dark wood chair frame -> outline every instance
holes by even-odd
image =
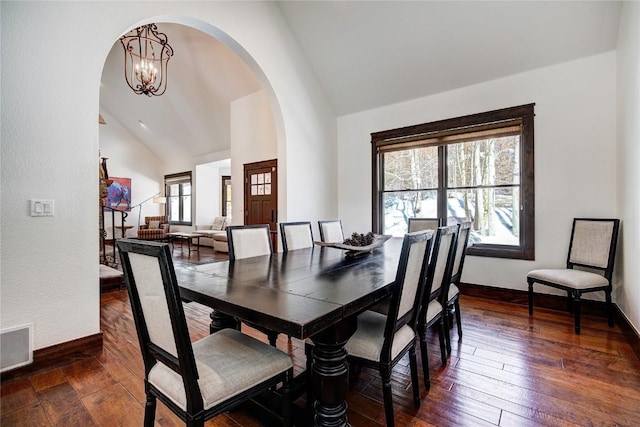
[[[226,228],[228,245],[229,251],[228,253],[230,262],[231,261],[235,260],[235,254],[233,238],[232,231],[238,229],[259,229],[263,228],[266,229],[266,234],[268,239],[269,245],[269,249],[270,253],[273,253],[273,248],[271,242],[270,232],[270,228],[268,224],[255,224],[253,225],[243,225],[227,226]]]
[[[612,279],[618,235],[620,220],[616,219],[594,218],[574,218],[573,223],[566,265],[567,270],[576,267],[586,268],[602,272],[608,283],[606,286],[595,287],[584,289],[577,289],[552,282],[534,278],[527,278],[528,286],[528,297],[529,315],[533,315],[533,302],[534,296],[533,287],[534,283],[538,283],[548,286],[563,290],[567,292],[568,306],[569,311],[574,313],[574,329],[576,334],[580,334],[581,296],[585,293],[604,291],[606,300],[608,324],[610,327],[614,326],[614,316],[611,293],[612,293]],[[586,264],[575,263],[570,261],[574,237],[576,221],[600,221],[613,223],[612,237],[609,250],[607,266],[604,268]]]
[[[129,239],[119,239],[117,243],[125,276],[125,281],[130,300],[145,369],[145,376],[144,380],[146,397],[144,427],[150,427],[154,425],[157,398],[189,426],[203,426],[205,421],[238,405],[268,390],[274,390],[277,384],[282,383],[283,411],[284,425],[291,425],[290,386],[293,376],[292,369],[268,379],[235,396],[229,398],[207,410],[203,409],[203,401],[198,382],[198,372],[174,269],[169,244]],[[174,336],[178,358],[151,342],[130,261],[129,253],[136,253],[158,258]],[[186,410],[182,409],[149,382],[148,377],[150,371],[158,361],[162,363],[182,377],[184,383],[186,398]]]
[[[269,244],[269,252],[273,254],[273,248],[271,244],[270,229],[269,225],[265,224],[257,224],[253,225],[244,225],[228,226],[226,227],[229,252],[228,253],[230,262],[235,260],[235,252],[234,248],[233,235],[232,231],[236,229],[265,229]],[[249,322],[244,322],[248,325],[253,328],[258,330],[266,335],[270,345],[276,347],[276,343],[279,332],[274,331]],[[241,322],[237,320],[238,329],[240,328]]]
[[[292,222],[280,223],[279,225],[281,236],[283,247],[283,252],[289,252],[288,245],[285,233],[285,228],[289,226],[308,225],[312,243],[313,245],[313,234],[311,222],[307,221],[300,221],[296,222]]]
[[[417,330],[418,317],[425,292],[430,292],[426,288],[427,279],[428,255],[432,247],[435,234],[426,230],[405,235],[401,251],[396,277],[391,287],[389,298],[389,307],[384,335],[384,341],[379,362],[348,355],[348,360],[352,366],[367,367],[378,370],[381,377],[383,390],[383,397],[387,427],[394,426],[392,393],[391,386],[391,373],[394,366],[409,352],[409,357],[414,404],[416,408],[420,408],[420,399],[418,369],[416,352],[417,338],[400,351],[395,358],[391,357],[393,339],[396,332],[405,325],[409,325],[413,330]],[[410,248],[413,244],[426,240],[427,244],[420,274],[420,282],[417,289],[413,308],[397,320],[410,252]],[[313,346],[306,343],[305,350],[307,357],[307,375],[312,372],[311,353]],[[308,404],[313,399],[310,387],[307,396]]]
[[[342,227],[342,223],[340,219],[336,219],[334,220],[319,220],[318,223],[319,230],[320,234],[320,238],[322,242],[326,242],[325,238],[322,225],[328,223],[338,223],[342,232],[343,238],[344,236],[344,231]]]
[[[407,229],[410,233],[411,231],[411,226],[412,222],[417,222],[417,223],[425,221],[435,221],[438,225],[439,226],[437,227],[442,226],[442,222],[440,218],[419,218],[411,217],[413,218],[408,218]]]
[[[448,324],[446,319],[448,287],[451,282],[451,271],[456,248],[456,241],[458,225],[438,227],[433,245],[427,273],[427,280],[425,288],[430,290],[424,293],[423,299],[419,316],[417,328],[420,340],[420,344],[423,367],[423,373],[426,391],[430,389],[430,381],[427,342],[426,334],[429,328],[437,324],[438,329],[440,349],[442,365],[446,367],[448,354],[447,349],[450,348]],[[441,284],[438,289],[433,290],[433,281],[440,251],[441,237],[450,234],[454,234],[448,253],[445,254],[446,262]],[[427,309],[431,300],[438,300],[443,308],[441,312],[428,322],[425,322],[427,317]]]
[[[457,271],[452,271],[451,279],[451,283],[456,285],[460,291],[460,286],[463,268],[466,255],[466,250],[468,246],[469,237],[471,233],[471,222],[464,222],[459,224],[458,225],[458,231],[456,243],[456,251],[454,255],[452,268],[455,267],[455,260],[458,255],[458,250],[461,250],[460,259]],[[447,301],[447,321],[451,321],[451,313],[455,314],[458,333],[458,339],[462,340],[462,329],[459,297],[459,293]],[[451,354],[450,340],[447,349],[448,353]]]

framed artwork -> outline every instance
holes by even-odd
[[[114,181],[107,187],[107,197],[103,198],[104,206],[120,211],[128,212],[131,211],[131,178],[123,178],[111,177],[108,179]]]

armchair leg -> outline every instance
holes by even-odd
[[[458,332],[458,334],[459,342],[462,338],[462,331],[461,318],[460,307],[459,296],[454,302],[454,307],[455,313]]]
[[[156,406],[156,397],[148,393],[147,396],[145,405],[144,422],[144,427],[152,427],[154,426]]]
[[[445,326],[444,319],[440,319],[438,323],[439,333],[439,339],[442,365],[445,366],[447,365],[447,353],[446,334],[446,330]]]
[[[391,374],[389,366],[385,366],[381,367],[379,371],[382,379],[383,397],[384,407],[387,427],[393,427],[394,425],[393,407],[392,394],[390,380]]]
[[[430,385],[429,366],[427,345],[426,338],[426,326],[419,324],[418,331],[420,343],[420,348],[422,360],[423,374],[425,384],[425,388],[427,391],[430,389]]]
[[[581,300],[581,293],[578,291],[573,291],[572,294],[572,302],[575,318],[575,332],[576,334],[580,334],[580,322]]]
[[[608,324],[611,327],[613,327],[615,322],[614,321],[614,316],[612,302],[611,295],[611,291],[605,291],[606,301],[607,306]]]
[[[533,281],[529,279],[528,284],[528,303],[529,315],[531,316],[533,313]]]
[[[415,345],[409,350],[409,355],[411,375],[413,394],[414,404],[416,408],[419,408],[421,403],[420,398],[419,391],[417,359]]]

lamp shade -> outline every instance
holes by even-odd
[[[158,197],[153,197],[153,203],[166,204],[166,197],[156,196]]]

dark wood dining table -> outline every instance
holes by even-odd
[[[328,247],[316,247],[237,260],[200,265],[180,270],[178,278],[182,298],[205,305],[213,309],[211,330],[215,331],[225,327],[236,327],[237,319],[301,339],[310,338],[314,343],[311,381],[315,401],[313,419],[316,426],[348,426],[345,400],[348,390],[348,368],[345,345],[357,328],[356,315],[388,296],[391,285],[395,278],[402,242],[402,238],[393,238],[370,253],[354,257],[347,257],[344,250]]]

